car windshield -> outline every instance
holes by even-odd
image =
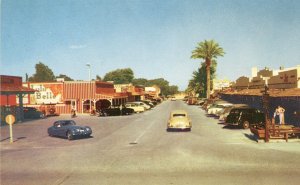
[[[233,114],[239,114],[240,112],[240,110],[238,109],[233,109],[233,111],[232,109],[230,113]]]
[[[173,117],[186,117],[186,114],[173,114]]]
[[[68,121],[63,121],[62,124],[64,126],[76,125],[76,123],[72,120],[66,120]]]

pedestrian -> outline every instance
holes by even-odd
[[[278,110],[280,123],[278,124],[282,125],[280,124],[285,124],[284,119],[284,115],[285,109],[283,107],[279,106],[278,105]]]
[[[72,118],[76,117],[76,110],[72,108],[71,111],[71,116]]]
[[[278,123],[279,122],[278,118],[279,114],[279,107],[281,106],[278,106],[275,110],[273,117],[274,119],[274,124]]]

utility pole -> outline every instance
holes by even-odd
[[[91,65],[92,64],[88,63],[85,65],[88,67],[89,79],[88,93],[89,99],[89,105],[90,107],[89,112],[92,113],[92,112],[91,108],[92,110],[91,102],[91,88],[90,90],[91,82]]]

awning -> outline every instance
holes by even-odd
[[[33,94],[37,91],[35,90],[27,87],[19,86],[2,86],[0,92],[1,95],[8,95],[23,94]]]

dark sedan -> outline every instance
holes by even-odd
[[[260,125],[264,125],[265,120],[265,116],[264,113],[263,113],[257,109],[248,107],[241,107],[239,108],[233,108],[230,112],[226,119],[226,124],[228,125],[235,126],[239,126],[245,129],[249,128],[251,126]]]
[[[44,118],[45,116],[42,112],[33,107],[25,107],[23,108],[24,112],[24,118],[27,119],[37,119]]]
[[[86,126],[77,126],[74,120],[60,120],[55,122],[54,121],[53,126],[52,126],[48,128],[48,135],[51,136],[55,136],[62,137],[66,138],[70,140],[80,137],[90,137],[91,133],[92,135],[92,130],[90,127]]]

